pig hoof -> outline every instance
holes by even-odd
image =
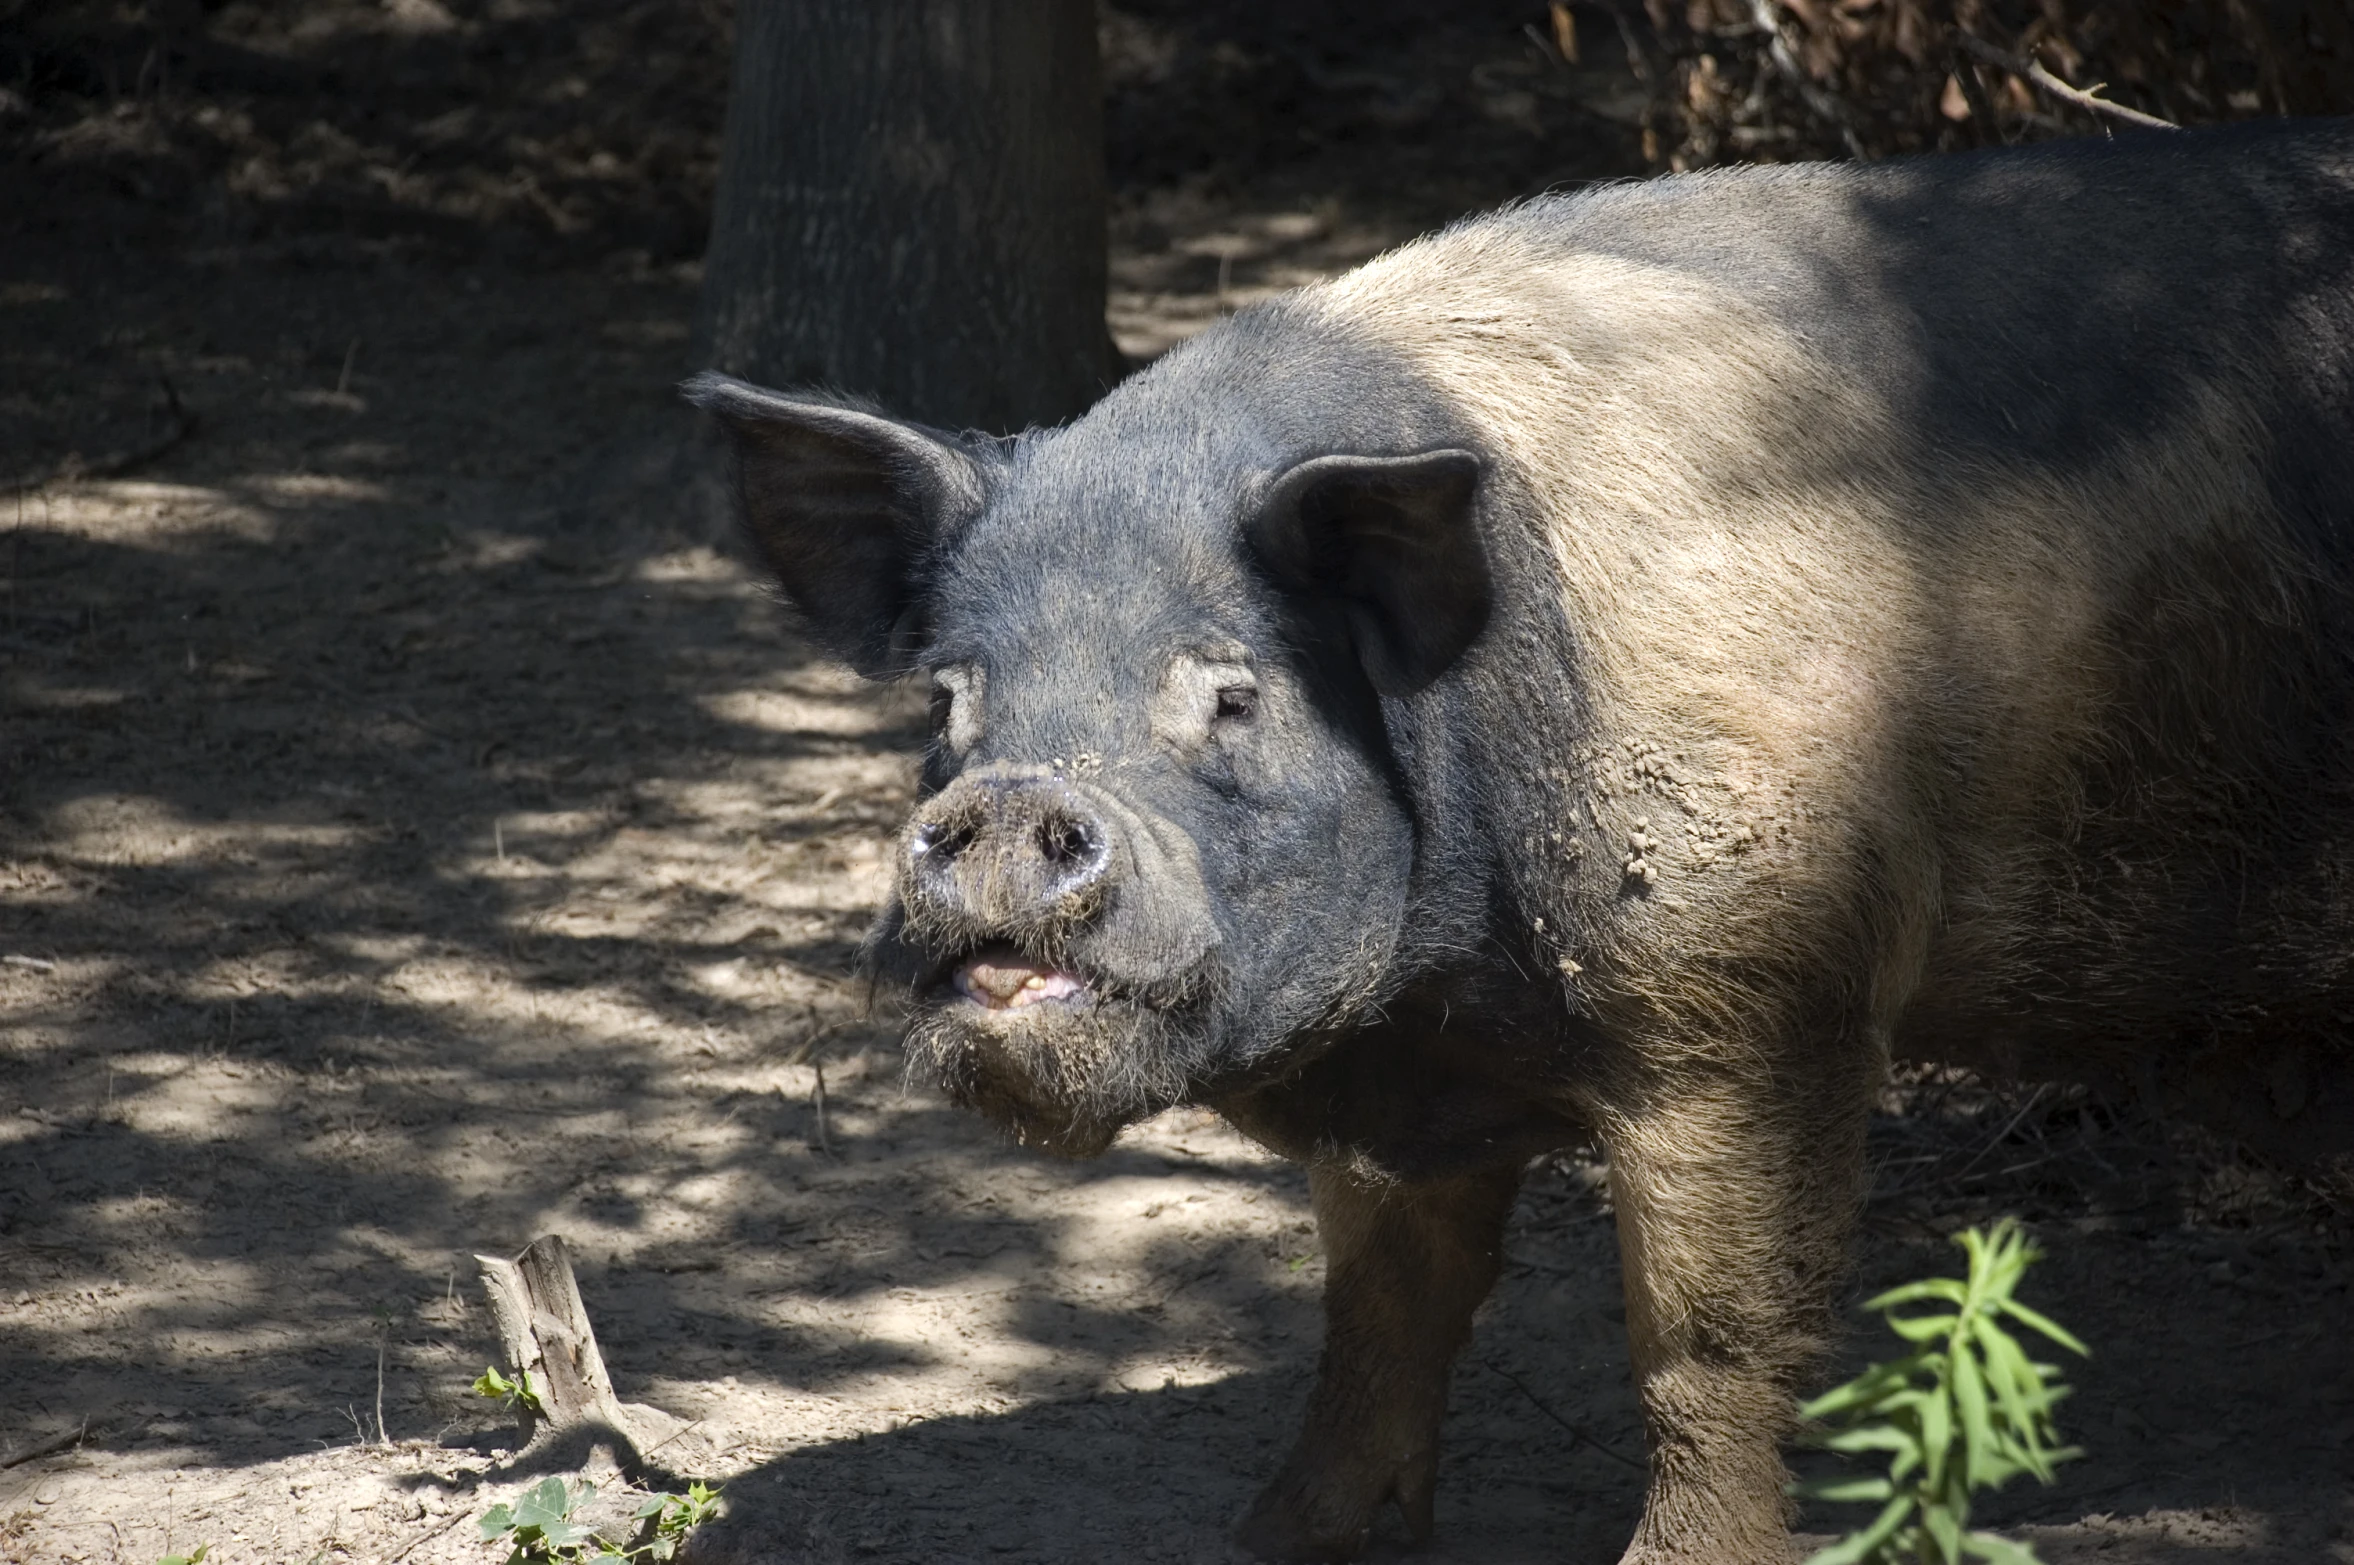
[[[1369,1521],[1336,1529],[1328,1525],[1321,1526],[1278,1503],[1262,1500],[1246,1518],[1236,1533],[1238,1545],[1258,1560],[1290,1564],[1352,1561],[1361,1551],[1370,1531]]]
[[[1428,1543],[1432,1533],[1436,1452],[1426,1452],[1405,1462],[1398,1470],[1369,1481],[1361,1470],[1351,1479],[1337,1478],[1328,1471],[1322,1480],[1288,1473],[1263,1492],[1237,1531],[1237,1543],[1260,1560],[1288,1562],[1341,1562],[1355,1559],[1368,1541],[1374,1517],[1385,1502],[1398,1503],[1410,1535],[1418,1543]]]

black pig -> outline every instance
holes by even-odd
[[[912,1061],[1027,1143],[1084,1156],[1145,1114],[1192,1101],[1308,1166],[1329,1262],[1326,1351],[1304,1434],[1242,1530],[1270,1558],[1346,1559],[1387,1501],[1426,1535],[1447,1371],[1498,1268],[1499,1232],[1529,1157],[1590,1134],[1608,1147],[1653,1487],[1629,1560],[1731,1565],[1788,1559],[1781,1439],[1829,1324],[1873,1093],[1893,1056],[1947,1059],[2026,1076],[2141,1079],[2235,1133],[2293,1153],[2344,1150],[2354,1129],[2343,1023],[2354,988],[2354,129],[2321,123],[2068,144],[1912,163],[1718,172],[1537,200],[1416,243],[1336,281],[1242,312],[1133,377],[1072,426],[1003,440],[917,428],[850,400],[701,376],[688,389],[733,435],[749,538],[820,644],[871,676],[927,679],[935,730],[871,956],[913,994]]]

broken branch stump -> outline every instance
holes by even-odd
[[[546,1437],[584,1425],[609,1428],[642,1455],[654,1443],[676,1432],[677,1421],[655,1409],[623,1404],[617,1400],[576,1282],[567,1246],[560,1234],[537,1237],[513,1259],[476,1255],[509,1370],[528,1371],[540,1406],[518,1405],[521,1434],[526,1450]]]

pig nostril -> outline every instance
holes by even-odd
[[[975,833],[969,825],[946,825],[934,823],[918,830],[911,844],[911,856],[918,858],[931,858],[937,861],[954,860],[973,844]]]
[[[1097,855],[1098,845],[1093,835],[1083,823],[1069,820],[1044,822],[1038,829],[1038,844],[1041,853],[1048,863],[1059,868],[1087,863]]]

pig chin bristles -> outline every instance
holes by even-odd
[[[911,1021],[904,1040],[909,1079],[934,1084],[958,1104],[997,1122],[1025,1145],[1069,1156],[1092,1156],[1104,1149],[1124,1126],[1186,1099],[1189,1085],[1203,1078],[1221,1032],[1215,1016],[1199,1005],[1177,1011],[1091,996],[1060,1004],[1037,1004],[1000,1011],[955,1004],[925,1008]]]

